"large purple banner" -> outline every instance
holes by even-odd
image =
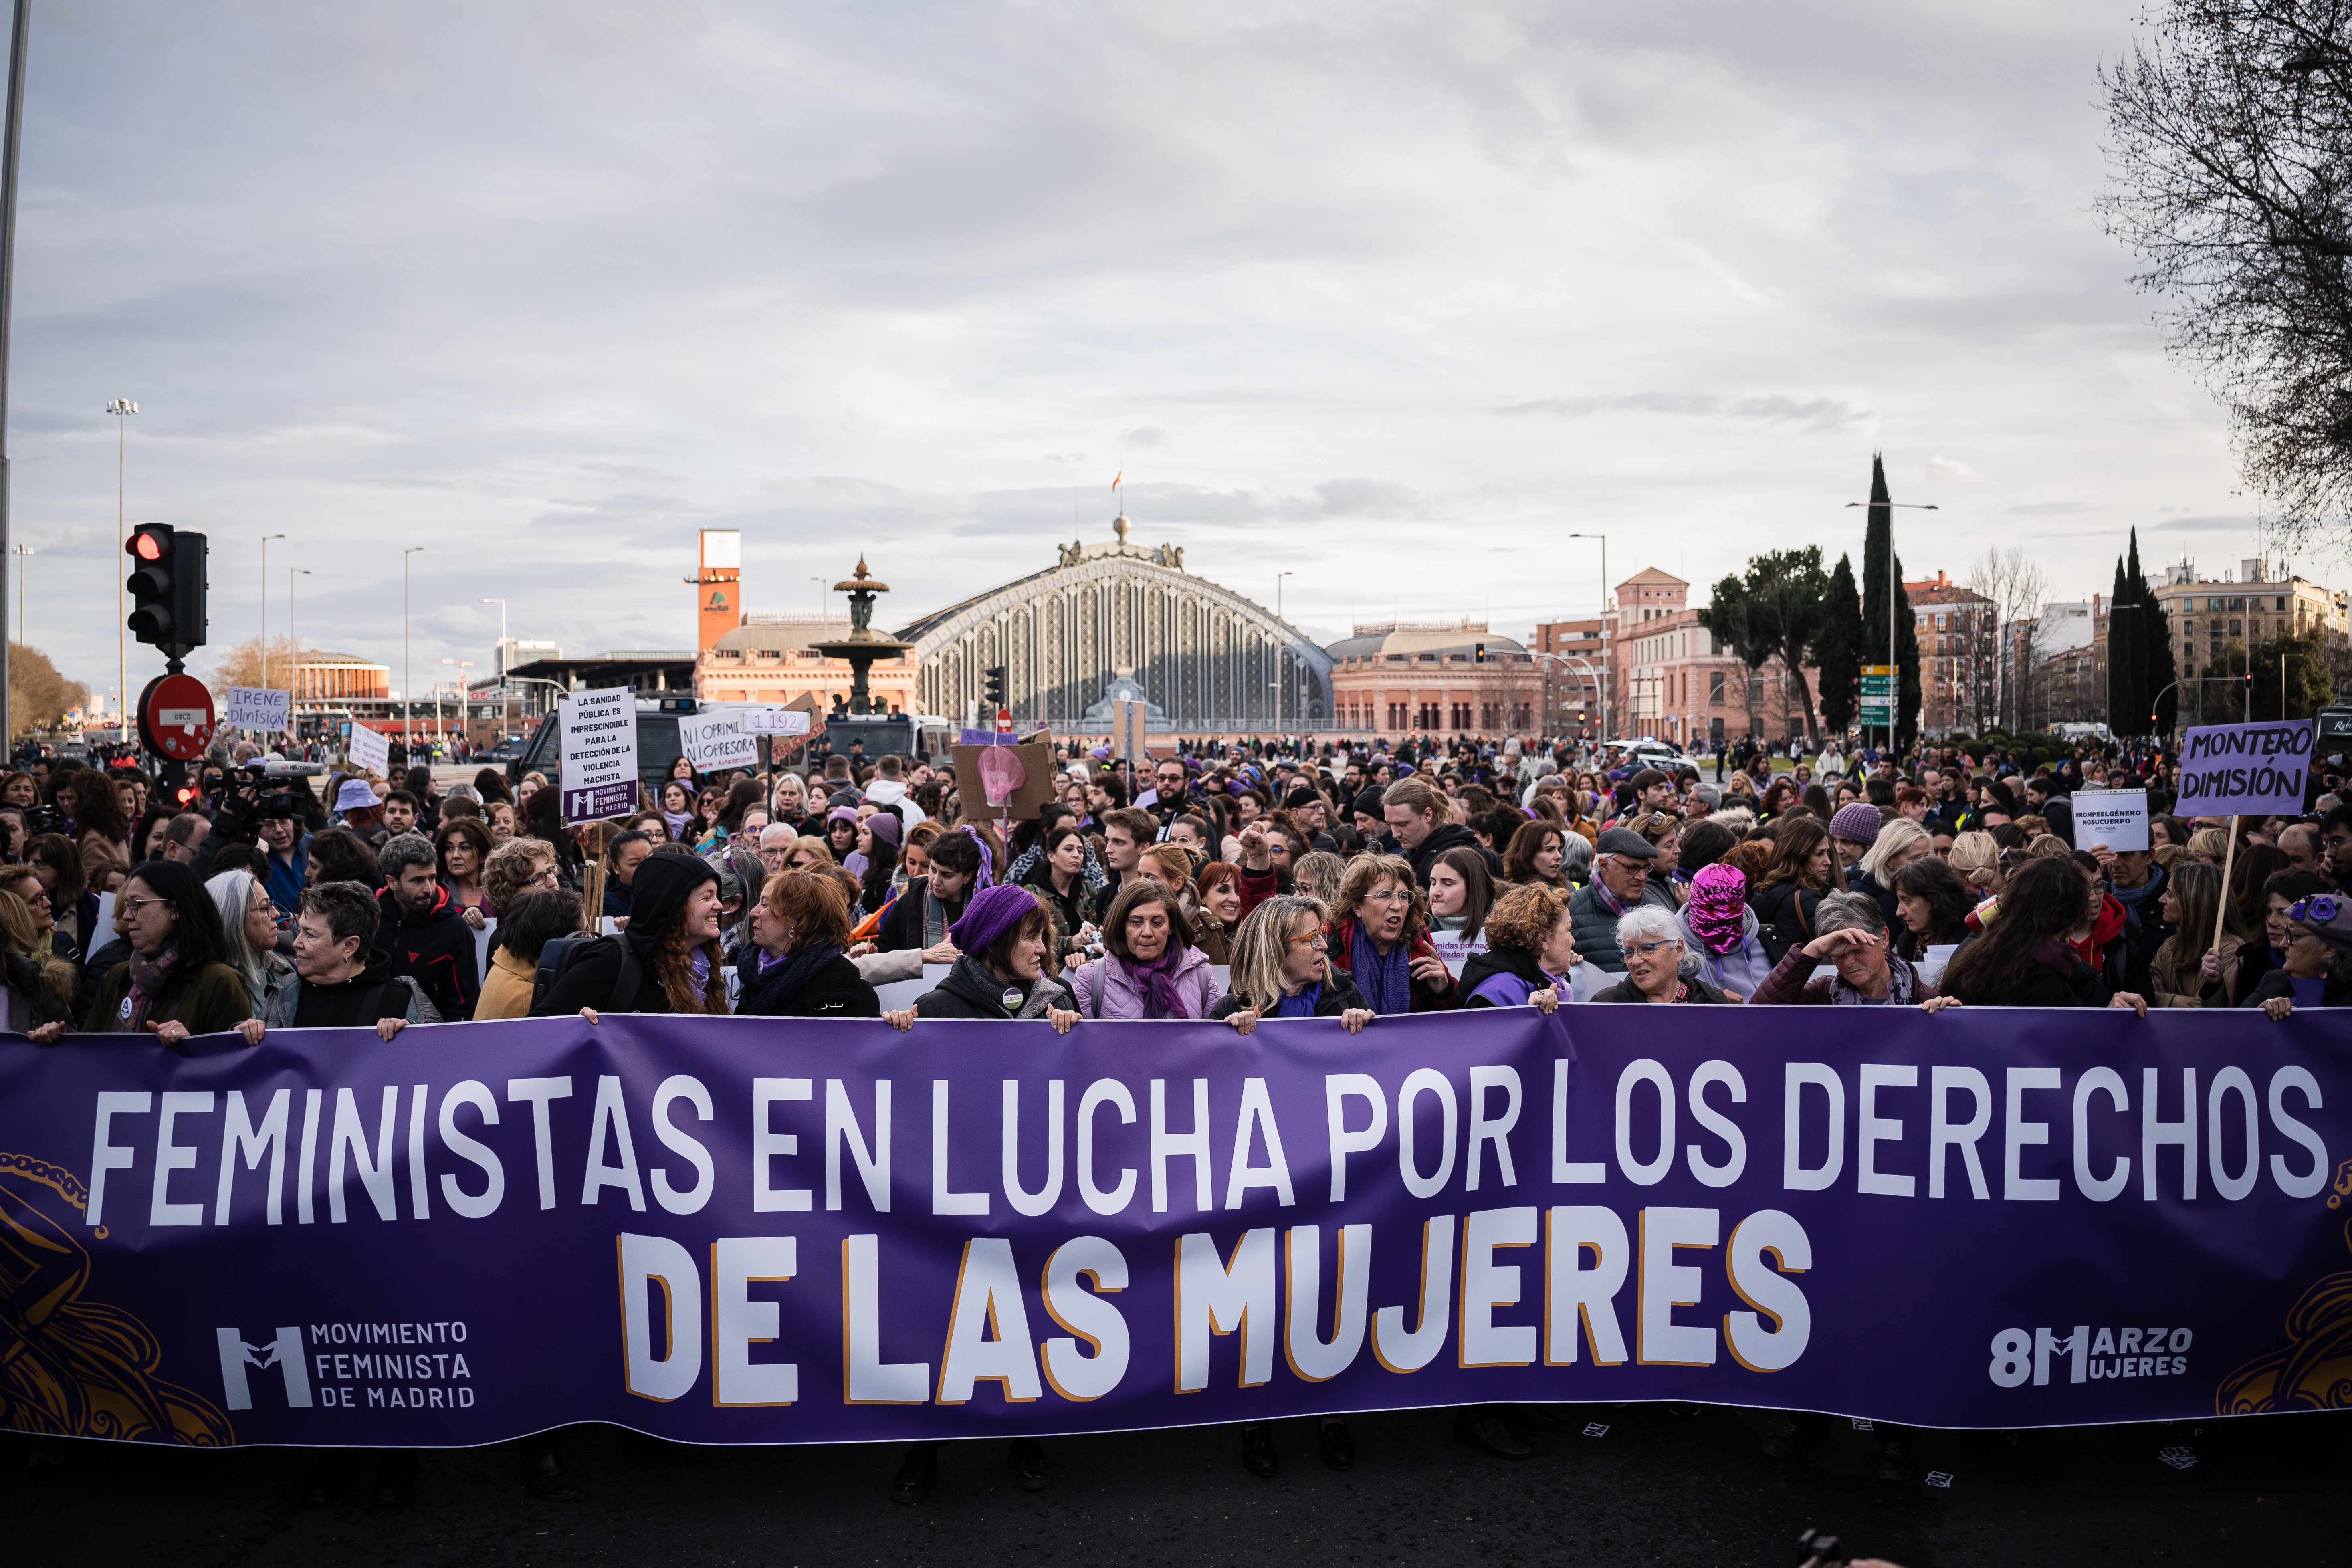
[[[388,1045],[362,1030],[205,1038],[187,1057],[98,1037],[47,1049],[0,1039],[0,1424],[22,1430],[189,1444],[457,1446],[597,1420],[695,1443],[777,1443],[1088,1431],[1469,1402],[1679,1400],[1817,1410],[1939,1426],[2022,1426],[2342,1405],[2352,1400],[2348,1032],[2341,1016],[1953,1010],[1943,1014],[1574,1007],[1382,1019],[1353,1037],[1326,1020],[1265,1023],[1249,1038],[1207,1024],[917,1024],[613,1018],[414,1027]]]

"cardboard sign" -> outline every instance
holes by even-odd
[[[958,743],[951,749],[962,812],[976,818],[1024,820],[1036,818],[1042,807],[1055,797],[1056,787],[1050,744],[1032,742],[1007,746],[986,746]],[[989,771],[982,773],[984,760]]]
[[[2147,851],[2150,847],[2147,793],[2145,789],[2088,789],[2074,792],[2071,797],[2075,845],[2084,850],[2102,846],[2116,852]]]
[[[756,765],[759,757],[756,737],[745,731],[740,710],[716,709],[679,717],[677,726],[681,750],[698,773],[723,768]]]
[[[1136,700],[1115,700],[1112,705],[1112,751],[1116,759],[1125,763],[1148,761],[1146,704]]]
[[[229,688],[223,723],[230,728],[257,731],[284,731],[289,728],[291,714],[291,694],[284,689]]]
[[[562,815],[567,825],[614,817],[636,808],[640,796],[634,692],[626,688],[562,693],[560,700]]]
[[[364,772],[378,776],[387,776],[389,772],[389,743],[386,736],[354,722],[346,753],[352,765]]]
[[[2185,733],[2179,773],[2177,811],[2188,816],[2297,815],[2305,808],[2307,766],[2315,737],[2312,721],[2303,720],[2189,729]]]
[[[746,735],[797,736],[809,734],[811,716],[805,710],[763,707],[741,710],[741,729]]]

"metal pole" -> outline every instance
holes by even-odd
[[[261,594],[260,624],[261,661],[260,688],[268,689],[268,667],[269,660],[267,632],[267,547],[270,541],[286,537],[284,532],[261,536]]]
[[[29,637],[26,603],[26,589],[28,572],[23,563],[25,558],[35,552],[33,548],[20,543],[10,547],[19,563],[16,568],[20,604],[16,640],[27,642]],[[0,658],[0,679],[5,679],[5,658]]]
[[[107,409],[118,417],[118,557],[122,553],[126,531],[127,456],[127,417],[137,406],[131,400],[117,398]],[[127,742],[127,633],[124,606],[125,582],[119,559],[116,563],[118,604],[118,656],[119,740]]]
[[[403,555],[404,588],[403,603],[404,650],[403,741],[404,749],[410,744],[414,712],[413,680],[413,665],[410,655],[409,605],[410,562],[408,558],[425,547],[417,546],[405,549]]]
[[[294,579],[299,574],[310,574],[308,570],[289,567],[289,708],[288,742],[290,746],[299,741],[299,719],[297,706],[299,699],[299,647],[295,616]]]
[[[7,570],[5,550],[10,542],[10,469],[6,448],[7,377],[12,334],[14,247],[22,115],[28,35],[30,0],[16,0],[12,26],[4,151],[0,149],[0,573]],[[0,637],[0,747],[13,746],[15,716],[9,702],[9,653],[5,637]],[[0,578],[0,603],[5,603],[5,578]]]

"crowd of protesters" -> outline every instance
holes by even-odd
[[[344,1025],[395,1034],[437,1021],[620,1013],[882,1018],[904,1031],[933,1019],[1205,1019],[1247,1035],[1267,1018],[1330,1017],[1355,1034],[1384,1016],[1465,1008],[1613,1005],[2262,1008],[2272,1019],[2352,1002],[2352,811],[2323,761],[2304,816],[2231,822],[2175,816],[2168,760],[2085,745],[2045,758],[1924,745],[1898,759],[1863,746],[1777,759],[1750,743],[1669,771],[1591,745],[1410,740],[1400,745],[1187,744],[1131,768],[1073,743],[1057,749],[1057,793],[1035,817],[1004,826],[965,812],[953,769],[898,757],[821,756],[773,773],[698,777],[682,760],[628,819],[566,826],[545,779],[488,769],[443,789],[428,771],[261,777],[236,757],[203,769],[183,801],[138,767],[29,759],[0,779],[0,928],[11,1032],[53,1046],[80,1032],[141,1032],[173,1048],[199,1035]],[[2077,844],[2069,797],[2102,785],[2150,791],[2150,848]],[[1538,1405],[1459,1411],[1456,1437],[1500,1458],[1532,1453],[1524,1432],[1558,1424]],[[552,1436],[524,1444],[526,1485],[553,1498],[573,1490]],[[349,1456],[327,1456],[305,1488],[309,1502],[327,1503],[352,1479]],[[918,1444],[891,1485],[908,1502],[930,1483],[934,1449]],[[1821,1436],[1821,1420],[1799,1415],[1775,1427],[1765,1450],[1783,1456]],[[1044,1445],[1016,1440],[1010,1463],[1024,1488],[1051,1480]],[[415,1456],[383,1458],[377,1500],[407,1498]],[[1909,1434],[1881,1426],[1877,1473],[1906,1473]],[[1243,1465],[1271,1477],[1277,1448],[1258,1426],[1242,1434]],[[1345,1421],[1318,1423],[1323,1462],[1353,1464]],[[880,992],[945,968],[909,1005],[885,1009]]]

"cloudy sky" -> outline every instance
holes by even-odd
[[[1959,574],[1990,545],[2026,542],[2070,596],[2105,588],[2126,531],[2215,571],[2258,548],[2211,401],[2165,357],[2125,255],[2101,233],[2096,67],[2130,40],[2131,3],[1518,4],[764,5],[667,0],[408,0],[404,5],[40,0],[29,60],[12,417],[16,539],[32,544],[28,636],[94,687],[114,684],[116,397],[130,397],[128,513],[210,531],[215,643],[259,629],[259,536],[272,532],[268,617],[282,633],[292,564],[303,640],[401,662],[401,549],[413,543],[416,689],[457,658],[487,666],[502,595],[515,631],[579,650],[691,645],[694,531],[741,527],[748,607],[806,609],[862,552],[893,586],[889,623],[1049,563],[1056,542],[1105,537],[1117,471],[1142,540],[1184,543],[1192,570],[1270,603],[1325,638],[1360,619],[1487,613],[1500,631],[1598,602],[1601,532],[1614,579],[1653,563],[1704,585],[1761,549],[1804,542],[1857,552],[1871,452],[1884,450],[1897,499],[1938,503],[1898,526],[1906,570]]]

